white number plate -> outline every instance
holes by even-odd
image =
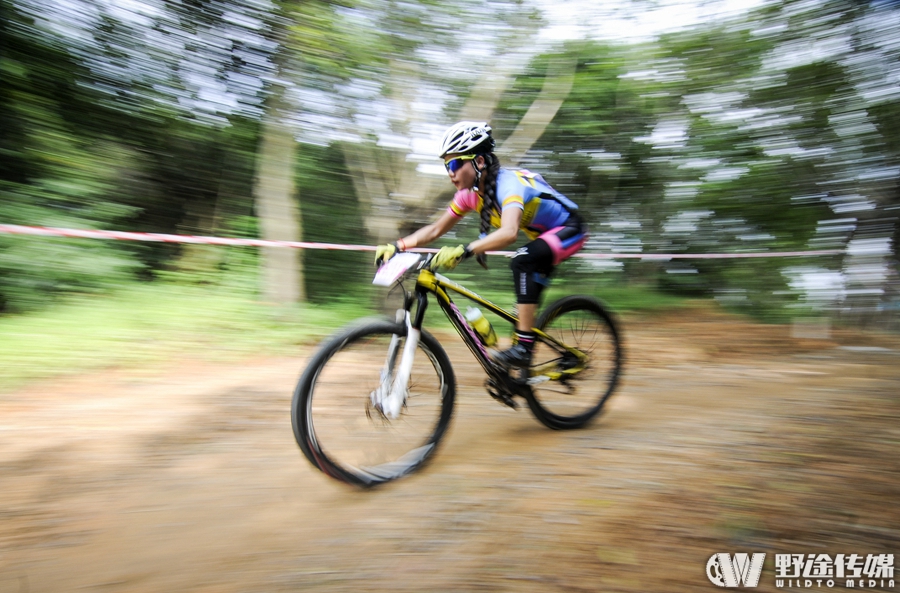
[[[376,273],[373,284],[380,286],[390,286],[398,279],[409,269],[418,264],[422,256],[415,253],[399,253],[390,259],[387,263],[380,267]]]

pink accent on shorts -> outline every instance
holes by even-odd
[[[567,246],[563,246],[562,242],[557,235],[557,233],[567,227],[560,226],[545,232],[538,237],[547,243],[554,255],[553,264],[555,266],[567,259],[579,251],[584,245],[588,237],[587,233],[582,234],[578,239]]]

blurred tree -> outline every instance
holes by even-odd
[[[294,171],[294,157],[297,142],[289,126],[285,125],[285,117],[281,92],[276,92],[268,103],[269,107],[262,127],[254,192],[256,211],[262,238],[271,241],[300,241],[302,237],[299,205],[295,198]],[[306,300],[302,262],[298,250],[269,247],[263,249],[263,294],[266,301],[282,304]]]
[[[359,230],[364,228],[362,213],[357,197],[353,191],[348,191],[352,184],[342,150],[334,144],[326,147],[305,144],[298,153],[296,183],[299,195],[304,196],[303,213],[303,234],[306,241],[333,243],[347,242],[348,238],[355,242],[364,241]],[[367,283],[361,282],[372,269],[371,252],[360,252],[337,250],[305,250],[306,263],[304,270],[307,297],[311,302],[331,303],[351,296],[363,300]]]
[[[821,223],[849,211],[856,221],[880,216],[897,196],[896,152],[886,134],[897,97],[889,82],[897,69],[872,64],[895,64],[888,34],[897,30],[897,11],[880,4],[877,18],[872,7],[856,2],[770,4],[738,21],[669,34],[650,44],[608,47],[592,43],[571,43],[536,59],[529,72],[516,80],[494,119],[500,135],[509,135],[539,91],[541,69],[558,54],[577,61],[574,87],[540,139],[521,162],[544,172],[560,189],[580,202],[594,221],[591,249],[686,252],[790,250],[845,245],[850,235],[837,244],[822,244]],[[762,259],[746,264],[720,260],[663,263],[659,268],[661,285],[690,292],[745,295],[743,302],[773,311],[797,295],[788,290],[784,260]],[[624,262],[629,279],[640,278],[657,265]],[[885,225],[867,225],[866,237]]]
[[[516,125],[530,108],[532,98],[538,96],[543,83],[538,73],[562,59],[571,59],[574,66],[573,86],[545,131],[521,161],[522,165],[542,172],[553,185],[577,201],[592,226],[592,238],[588,248],[621,251],[655,247],[651,220],[664,214],[663,193],[665,181],[673,178],[674,169],[648,141],[659,121],[676,109],[678,101],[672,101],[665,82],[666,73],[673,67],[644,47],[618,47],[586,41],[568,43],[555,52],[538,57],[528,75],[521,76],[503,99],[496,121],[501,135],[515,136]],[[655,68],[662,80],[646,80],[631,74],[639,64],[644,73]],[[589,262],[569,264],[588,271],[596,269]]]
[[[134,213],[133,209],[115,199],[116,178],[132,156],[119,151],[114,143],[86,135],[81,116],[89,108],[93,97],[78,83],[85,73],[67,50],[66,41],[37,19],[27,6],[23,8],[8,0],[0,3],[0,176],[0,216],[5,222],[27,225],[93,228],[121,221]],[[19,311],[37,306],[56,293],[71,290],[97,290],[122,282],[137,267],[118,246],[95,242],[0,237],[0,311]]]
[[[537,13],[519,1],[497,2],[473,0],[451,5],[426,1],[411,4],[359,2],[346,23],[357,27],[363,22],[366,59],[355,63],[352,84],[368,89],[364,105],[354,100],[344,105],[345,130],[351,139],[342,143],[371,241],[379,243],[390,241],[434,215],[435,199],[445,191],[434,188],[435,177],[420,173],[419,164],[435,160],[436,155],[422,154],[415,144],[426,133],[439,135],[442,125],[435,122],[441,110],[458,112],[452,119],[490,120],[500,95],[523,62],[517,55],[541,25]],[[369,126],[374,110],[387,114],[385,125]],[[532,130],[546,125],[552,117],[533,117]],[[558,96],[566,85],[552,87]],[[523,134],[519,145],[529,142]]]
[[[342,3],[215,0],[113,4],[98,0],[43,3],[34,0],[0,0],[0,217],[9,222],[209,234],[232,232],[282,239],[318,237],[330,241],[383,242],[428,220],[451,187],[441,184],[431,142],[454,119],[491,119],[504,163],[534,168],[581,204],[594,226],[589,249],[617,251],[758,251],[853,246],[853,256],[792,265],[765,258],[744,266],[728,261],[623,264],[628,277],[698,294],[743,294],[746,302],[776,308],[785,303],[790,274],[817,267],[841,272],[866,308],[882,305],[888,255],[895,260],[900,199],[900,149],[893,131],[900,122],[896,36],[900,13],[892,3],[838,1],[769,3],[740,19],[668,34],[653,42],[628,46],[572,41],[532,58],[541,21],[525,1],[466,0],[450,5],[425,0],[409,3],[346,0]],[[64,290],[94,290],[177,266],[199,280],[235,263],[224,250],[154,244],[115,245],[92,242],[0,237],[0,309],[17,311]],[[293,301],[322,274],[304,277],[304,264],[360,265],[334,256],[282,250],[263,254],[266,298]],[[596,265],[581,261],[575,266],[596,272]],[[298,193],[309,218],[300,219]]]
[[[353,66],[368,58],[363,44],[369,37],[361,30],[349,30],[343,22],[342,11],[350,10],[353,5],[327,2],[284,0],[279,4],[270,37],[279,47],[274,60],[277,70],[273,80],[267,85],[268,93],[261,135],[254,195],[263,238],[270,240],[300,241],[303,226],[300,213],[301,201],[295,181],[299,144],[297,138],[303,127],[295,125],[297,112],[303,109],[298,95],[319,91],[329,100],[341,100],[339,85],[348,81]],[[264,292],[268,300],[278,303],[306,300],[306,279],[304,273],[304,259],[298,251],[272,248],[263,251]],[[320,193],[312,193],[311,200],[321,199]],[[319,139],[317,143],[327,143],[328,139]]]

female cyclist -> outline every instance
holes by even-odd
[[[376,264],[389,259],[399,251],[427,245],[445,234],[469,211],[475,210],[481,216],[480,238],[466,245],[441,248],[431,263],[435,269],[452,270],[461,261],[475,255],[484,266],[484,252],[500,249],[514,243],[520,229],[532,240],[516,251],[511,261],[516,293],[518,316],[515,344],[510,348],[495,354],[494,361],[508,367],[526,367],[530,365],[535,336],[533,326],[541,293],[557,265],[581,249],[587,238],[587,229],[578,214],[576,204],[554,189],[539,175],[527,171],[501,168],[496,154],[490,126],[483,122],[462,121],[450,127],[443,136],[439,155],[443,160],[450,179],[458,190],[447,209],[438,220],[391,244],[378,246],[376,253]],[[491,227],[497,229],[488,234]]]

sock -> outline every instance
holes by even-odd
[[[517,329],[515,332],[516,339],[516,343],[521,344],[529,352],[533,351],[534,343],[536,338],[536,334],[531,331],[522,331]]]

